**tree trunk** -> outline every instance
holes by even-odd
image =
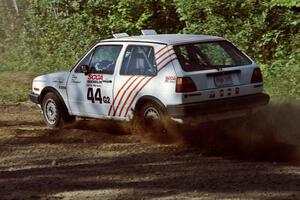
[[[15,8],[17,16],[18,14],[19,16],[19,10],[17,5],[17,1],[16,0],[12,0],[14,8]]]

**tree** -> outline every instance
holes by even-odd
[[[12,0],[14,8],[15,8],[17,16],[19,15],[19,11],[18,7],[17,2],[16,0]]]
[[[175,6],[172,0],[119,0],[116,5],[114,5],[109,17],[110,21],[110,25],[111,29],[115,32],[126,32],[133,35],[140,34],[142,29],[154,29],[160,33],[176,33],[180,31],[184,27],[184,23],[180,22],[176,10]]]

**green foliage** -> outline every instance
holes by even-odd
[[[26,57],[31,59],[27,65],[23,68],[30,69],[34,69],[38,68],[42,71],[50,71],[62,69],[67,69],[71,68],[79,57],[92,45],[101,39],[108,37],[111,33],[109,26],[109,20],[108,16],[115,2],[102,0],[92,1],[75,1],[53,0],[52,1],[44,0],[38,1],[34,0],[29,0],[29,6],[26,14],[28,19],[25,24],[25,29],[24,38],[25,46],[31,46],[26,51]]]
[[[290,8],[295,7],[300,7],[300,1],[294,0],[271,0],[271,5],[274,6],[281,6]]]
[[[28,95],[31,91],[31,84],[32,78],[33,78],[38,75],[37,73],[17,72],[4,72],[0,73],[0,102],[17,102],[24,101],[28,100]]]
[[[141,29],[154,29],[160,33],[176,33],[183,28],[183,23],[179,21],[174,4],[172,0],[121,0],[114,6],[110,16],[110,27],[113,32],[126,32],[133,35],[136,34],[140,34]]]
[[[5,51],[8,44],[13,44],[15,40],[18,36],[20,34],[20,30],[22,26],[23,21],[21,17],[17,16],[16,13],[15,9],[13,7],[11,0],[1,0],[0,3],[0,11],[1,15],[0,20],[0,39],[1,37],[0,44],[0,52],[4,52]]]
[[[185,33],[206,34],[222,36],[232,41],[262,65],[264,74],[266,77],[267,89],[271,94],[279,96],[290,96],[300,98],[300,57],[299,53],[300,45],[300,20],[299,9],[294,9],[300,6],[299,1],[287,0],[275,0],[267,1],[245,0],[247,1],[233,0],[229,2],[222,2],[215,0],[174,0],[181,20],[185,22],[187,26],[181,31]]]
[[[0,74],[14,73],[18,71],[23,72],[28,71],[35,74],[43,73],[71,68],[82,55],[94,44],[103,39],[111,37],[111,33],[123,32],[138,35],[141,29],[154,29],[161,33],[187,33],[216,35],[225,37],[236,44],[259,63],[262,67],[268,92],[275,96],[287,96],[300,98],[300,16],[299,12],[300,8],[299,1],[291,0],[267,0],[263,1],[251,0],[233,0],[229,2],[214,0],[94,0],[29,0],[17,1],[21,13],[17,16],[11,0],[0,0]]]
[[[33,71],[37,69],[41,72],[48,72],[71,68],[82,55],[94,44],[102,39],[111,37],[112,32],[125,32],[139,34],[142,28],[153,28],[163,33],[174,32],[178,32],[182,27],[182,23],[178,23],[178,19],[175,8],[171,0],[141,1],[143,0],[136,1],[114,0],[113,1],[103,0],[86,1],[84,0],[71,1],[59,0],[27,0],[27,4],[25,16],[24,30],[20,37],[21,41],[20,46],[13,55],[9,56],[9,60],[6,60],[3,70],[26,70]],[[22,59],[22,63],[13,61],[18,57]]]
[[[21,41],[19,36],[22,33],[24,20],[22,16],[24,15],[24,9],[25,1],[19,4],[20,15],[18,17],[11,0],[1,0],[0,3],[0,72],[8,70],[11,68],[16,69],[17,65],[16,60],[19,59],[16,53],[11,52],[17,52]]]
[[[194,1],[187,4],[193,6],[190,8],[188,6],[182,5],[183,6],[178,5],[178,12],[183,16],[187,15],[186,19],[187,23],[187,26],[184,30],[184,32],[193,33],[217,35],[225,37],[240,45],[248,51],[255,51],[254,45],[255,45],[257,36],[261,31],[264,27],[264,21],[265,15],[263,11],[264,10],[263,5],[258,7],[255,5],[255,1],[247,1],[243,2],[239,1],[233,1],[229,4],[225,2],[218,2],[214,0],[207,3],[204,1]],[[196,12],[190,12],[189,9],[193,9]],[[192,18],[192,21],[188,20]]]

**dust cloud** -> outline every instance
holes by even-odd
[[[289,162],[295,164],[300,164],[300,106],[292,103],[284,103],[280,104],[272,104],[264,108],[249,118],[237,119],[219,122],[203,123],[196,124],[197,119],[189,120],[183,125],[177,124],[173,122],[164,122],[167,132],[150,132],[146,133],[143,131],[139,132],[144,141],[150,142],[169,143],[176,143],[180,145],[188,146],[203,151],[204,154],[211,156],[221,156],[236,159],[251,161]]]
[[[248,118],[228,120],[219,122],[201,123],[195,123],[198,119],[189,120],[183,125],[168,120],[163,122],[166,131],[159,131],[159,129],[146,130],[140,127],[135,127],[130,123],[125,123],[107,120],[82,120],[78,121],[66,129],[73,129],[72,136],[75,130],[86,130],[87,132],[79,131],[81,139],[87,137],[87,142],[101,142],[104,138],[110,138],[106,136],[102,138],[99,132],[117,136],[128,135],[132,135],[131,139],[133,139],[139,142],[152,143],[175,144],[194,149],[203,152],[202,154],[209,156],[218,156],[249,161],[257,161],[286,162],[296,164],[300,164],[300,105],[293,103],[283,103],[279,104],[271,104],[258,112],[254,115]]]

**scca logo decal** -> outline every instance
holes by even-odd
[[[103,79],[103,74],[89,74],[88,76],[88,80],[93,80],[102,81]]]
[[[174,76],[166,76],[165,78],[165,82],[172,82],[176,81],[176,77]]]

